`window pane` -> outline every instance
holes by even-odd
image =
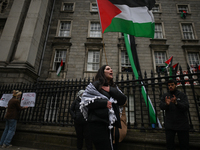
[[[160,12],[159,7],[159,5],[155,5],[152,9],[152,12]]]
[[[73,11],[73,3],[65,3],[63,6],[63,11]]]
[[[193,32],[193,28],[191,24],[182,24],[182,30],[184,38],[185,39],[195,39],[194,36]]]
[[[185,11],[188,12],[188,6],[186,5],[179,5],[178,7],[178,11],[181,12]]]
[[[101,30],[100,23],[91,23],[90,30],[90,37],[101,37]]]
[[[100,52],[98,51],[88,51],[88,58],[87,67],[87,71],[97,71],[99,69],[100,57]]]
[[[156,51],[155,50],[154,55],[155,60],[156,68],[157,73],[159,70],[159,72],[163,72],[163,71],[165,67],[166,56],[166,52],[162,52]]]
[[[62,70],[64,70],[64,67],[66,59],[66,55],[67,51],[65,50],[56,50],[54,59],[53,70],[57,70],[60,65],[62,59],[63,61],[63,65]]]
[[[70,35],[70,30],[71,22],[69,21],[62,21],[60,22],[60,26],[59,35],[57,36],[65,37],[69,37]]]
[[[128,55],[126,51],[121,51],[121,71],[124,72],[132,72],[132,68],[129,60]]]
[[[162,39],[163,37],[162,24],[155,24],[155,29],[154,38],[157,38]]]
[[[92,11],[98,11],[98,8],[96,3],[92,3]]]
[[[197,52],[189,52],[188,55],[189,63],[191,67],[192,65],[192,67],[196,66],[197,63],[199,65],[200,64],[199,53]]]
[[[166,52],[161,52],[158,51],[154,52],[155,61],[156,65],[165,65],[166,57]]]

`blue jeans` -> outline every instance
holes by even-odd
[[[13,119],[6,119],[6,125],[3,133],[1,138],[0,145],[3,145],[4,144],[8,146],[9,144],[10,146],[10,143],[14,135],[16,130],[17,120]]]

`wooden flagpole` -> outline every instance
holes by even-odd
[[[108,64],[106,55],[105,46],[103,35],[102,33],[102,35],[103,46],[103,50],[105,54],[106,64],[107,66]]]

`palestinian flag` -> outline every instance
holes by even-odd
[[[59,76],[63,66],[63,61],[62,59],[59,67],[57,71],[57,76]]]
[[[142,85],[144,85],[142,81],[141,82],[141,86],[142,84],[141,91],[142,95],[144,99],[145,103],[148,108],[149,114],[150,122],[153,126],[153,124],[158,124],[158,127],[161,128],[162,128],[162,126],[159,120],[156,116],[156,113],[153,105],[150,98],[147,94],[145,86]],[[135,76],[135,77],[137,81],[139,77],[137,69],[135,65],[132,53],[131,46],[131,38],[128,36],[130,35],[124,34],[124,38],[127,51],[128,56],[130,61],[133,72]]]
[[[171,56],[166,62],[165,60],[165,64],[166,68],[170,67],[172,64],[173,56]]]
[[[185,19],[186,17],[187,12],[184,10],[181,12],[181,18]]]
[[[155,27],[154,18],[152,12],[150,11],[155,4],[155,0],[97,0],[98,7],[100,18],[102,30],[102,33],[109,32],[120,32],[125,33],[136,36],[137,37],[145,37],[154,38],[154,33]]]
[[[178,64],[180,63],[178,63],[176,64],[171,67],[170,68],[170,75],[176,75],[178,68]]]
[[[174,71],[176,71],[177,73],[178,68],[178,64],[180,63],[178,63],[172,66]]]

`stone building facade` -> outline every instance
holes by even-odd
[[[39,0],[0,0],[0,52],[0,83],[27,82],[32,82],[38,79],[43,80],[60,80],[93,77],[97,71],[99,67],[107,63],[111,66],[115,75],[130,72],[131,68],[129,63],[122,33],[104,33],[102,36],[96,1],[92,0]],[[155,24],[155,34],[154,39],[149,38],[135,37],[136,48],[142,73],[145,71],[150,75],[151,70],[156,74],[158,69],[163,67],[166,60],[173,56],[173,64],[178,63],[185,71],[188,63],[192,68],[196,63],[200,65],[200,44],[199,40],[200,34],[200,14],[198,9],[200,5],[200,1],[194,0],[156,0],[156,5],[153,9]],[[61,62],[63,59],[63,68],[59,76],[55,75]],[[181,12],[187,11],[186,17],[181,19]]]

